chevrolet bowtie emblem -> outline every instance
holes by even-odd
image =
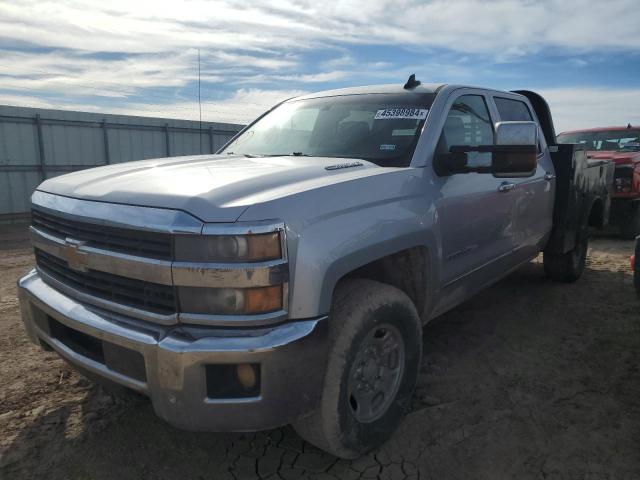
[[[67,238],[65,241],[64,250],[64,254],[67,262],[70,268],[77,271],[85,272],[88,270],[87,265],[87,253],[78,250],[86,243],[84,242]]]

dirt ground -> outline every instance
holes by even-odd
[[[95,479],[229,479],[284,478],[351,479],[366,478],[395,479],[640,479],[640,302],[634,294],[628,262],[633,243],[603,236],[593,241],[587,271],[580,281],[569,286],[545,280],[540,262],[531,263],[492,288],[428,325],[424,332],[424,356],[412,411],[392,439],[380,449],[353,462],[338,460],[302,442],[290,428],[252,434],[200,434],[178,431],[157,418],[146,400],[112,396],[79,375],[53,353],[45,353],[28,342],[21,327],[15,289],[15,280],[33,266],[33,258],[24,237],[24,229],[0,227],[0,478]]]

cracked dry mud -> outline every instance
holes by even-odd
[[[541,264],[536,261],[424,328],[424,357],[411,412],[391,440],[381,448],[351,463],[330,456],[301,441],[290,427],[253,434],[192,433],[176,430],[155,417],[147,400],[111,395],[76,373],[60,359],[29,344],[20,324],[14,281],[34,264],[22,229],[0,226],[0,474],[0,478],[95,479],[186,478],[207,479],[368,479],[639,479],[640,475],[640,304],[633,291],[628,263],[633,243],[601,236],[593,241],[587,270],[580,281],[572,285],[555,284],[544,279]]]

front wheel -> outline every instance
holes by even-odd
[[[315,410],[309,415],[297,421],[293,426],[301,437],[325,451],[342,458],[355,458],[386,441],[396,428],[409,408],[418,373],[422,350],[421,322],[415,307],[406,294],[392,286],[368,280],[346,280],[335,291],[330,320],[330,342],[328,362],[321,398]]]

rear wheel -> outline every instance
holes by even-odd
[[[295,423],[294,428],[305,440],[334,455],[344,458],[355,458],[387,440],[399,424],[404,414],[408,411],[418,372],[422,349],[421,323],[415,307],[406,294],[392,286],[368,280],[347,280],[336,289],[331,315],[331,336],[327,370],[321,398],[315,411]]]
[[[556,254],[544,252],[543,256],[544,268],[546,276],[552,280],[569,283],[574,282],[579,279],[583,272],[585,267],[589,240],[588,230],[585,230],[573,250],[563,254]]]
[[[623,219],[620,225],[620,229],[622,237],[626,239],[632,240],[636,238],[640,233],[640,205],[634,204],[630,209],[630,215]]]

